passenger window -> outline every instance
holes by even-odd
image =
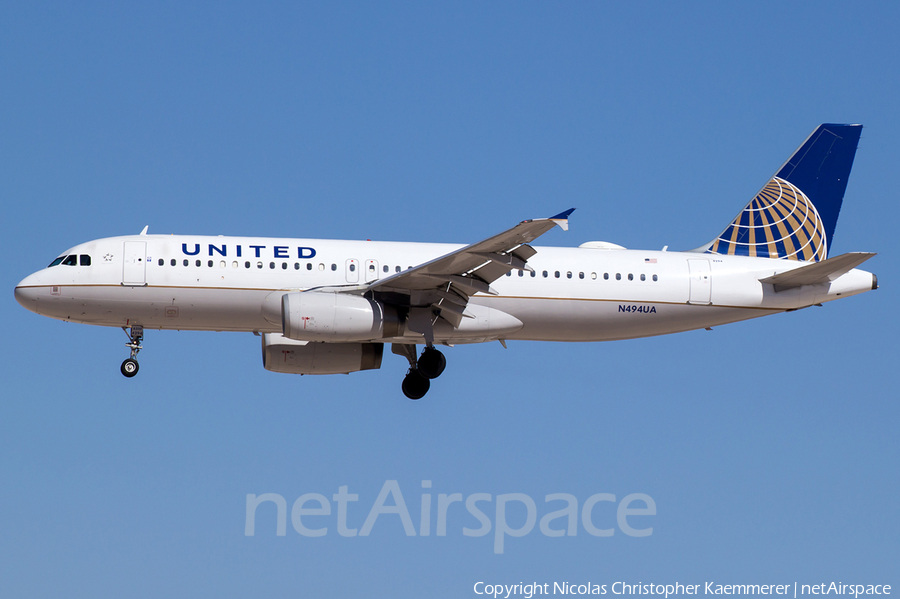
[[[579,272],[579,279],[584,279],[584,272]]]
[[[225,268],[226,266],[226,261],[222,260],[221,262],[220,260],[220,268]]]
[[[313,267],[312,263],[307,263],[307,270],[312,270],[313,268]]]
[[[195,261],[195,265],[196,267],[200,267],[201,266],[201,262],[199,259]]]
[[[183,262],[183,266],[187,267],[188,265],[189,267],[189,261],[186,259],[184,259]]]
[[[65,257],[64,255],[63,257],[59,257],[54,260],[48,267],[53,267],[58,265],[61,264]]]
[[[401,268],[399,265],[395,267],[395,272],[397,273],[401,272]]]
[[[334,271],[338,270],[337,269],[337,265],[333,263],[331,266],[331,270]]]
[[[356,269],[356,265],[352,263],[349,266],[349,267],[350,272],[355,272]],[[331,269],[334,270],[334,269],[335,268]]]
[[[560,271],[555,271],[555,278],[560,278]]]
[[[67,257],[63,260],[62,264],[68,266],[73,266],[77,265],[77,255],[71,255]]]
[[[536,271],[532,270],[531,273],[530,272],[532,278],[535,277],[536,277]]]
[[[511,271],[507,271],[505,276],[510,277],[512,276],[512,272]]]
[[[269,267],[271,269],[275,269],[275,264],[274,262],[270,262]]]
[[[164,259],[160,258],[158,261],[158,265],[161,266],[165,265],[164,264]]]
[[[383,271],[384,273],[388,273],[389,271],[389,267],[386,265],[383,266]]]
[[[616,280],[621,280],[621,275],[620,273],[616,273]]]
[[[567,278],[570,279],[572,278],[572,273],[573,272],[569,271],[567,273]]]
[[[283,262],[282,265],[282,269],[285,270],[288,268],[288,264],[285,262]]]
[[[597,278],[597,274],[596,272],[592,272],[591,274],[591,278],[592,280],[596,280]]]
[[[653,276],[652,274],[652,279],[654,282],[658,281],[658,278],[656,274],[654,274]]]
[[[524,277],[524,272],[523,270],[519,270],[518,272],[518,276],[520,277]]]
[[[542,270],[542,276],[545,278],[547,278],[549,275],[548,271],[544,270],[543,272]]]
[[[208,260],[208,267],[211,268],[213,267],[214,263],[214,261],[212,260]]]
[[[318,268],[319,271],[323,271],[325,270],[325,266],[323,263],[319,263]]]
[[[176,259],[172,259],[170,260],[170,264],[172,267],[176,266],[177,262]]]
[[[640,276],[640,280],[643,281],[647,280],[646,279],[646,275],[645,274],[641,274]]]
[[[294,268],[295,270],[299,270],[300,268],[300,264],[297,262],[294,263]]]
[[[370,264],[369,267],[369,271],[373,273],[375,272],[376,268],[374,264]]]
[[[604,273],[603,278],[604,280],[608,280],[609,278],[609,273]]]
[[[629,281],[633,281],[633,274],[629,273],[628,275],[628,279]]]
[[[263,264],[260,260],[257,264],[257,268],[259,269],[263,269]]]
[[[252,266],[251,265],[250,261],[245,261],[245,263],[244,265],[246,269],[248,269]]]
[[[80,265],[83,266],[91,266],[91,259],[90,255],[80,255]]]

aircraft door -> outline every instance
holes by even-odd
[[[146,242],[142,241],[124,241],[123,262],[123,272],[122,285],[129,286],[142,286],[146,285]]]
[[[711,279],[710,264],[709,260],[688,260],[690,283],[690,291],[688,304],[696,304],[707,305],[711,303]]]
[[[359,264],[358,260],[354,259],[348,259],[345,266],[346,278],[347,283],[358,283],[359,279]]]
[[[369,259],[365,263],[365,280],[367,283],[371,283],[379,278],[378,271],[378,261]]]

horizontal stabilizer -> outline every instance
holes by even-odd
[[[844,254],[768,277],[759,280],[763,283],[773,284],[776,292],[807,285],[821,284],[831,282],[877,254],[865,252],[854,252]]]

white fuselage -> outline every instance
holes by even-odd
[[[323,287],[358,286],[417,265],[462,247],[454,244],[194,236],[140,235],[95,240],[72,248],[63,255],[90,256],[90,266],[60,264],[40,270],[23,280],[16,289],[17,300],[30,311],[67,321],[118,327],[140,325],[148,329],[281,332],[281,324],[265,317],[262,307],[270,294]],[[536,247],[537,254],[527,261],[534,272],[514,271],[490,284],[497,295],[479,293],[470,298],[470,305],[487,306],[517,318],[523,325],[516,331],[476,338],[455,338],[450,331],[435,340],[450,343],[509,339],[560,341],[602,341],[659,335],[724,324],[829,301],[873,289],[873,274],[855,269],[826,284],[808,285],[776,293],[772,285],[761,283],[759,279],[802,266],[803,262],[699,253],[612,249]],[[402,337],[379,340],[406,343],[423,343],[421,335],[407,331]]]

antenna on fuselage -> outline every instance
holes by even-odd
[[[148,231],[149,225],[146,225],[142,230],[140,233],[141,236],[146,235]]]

